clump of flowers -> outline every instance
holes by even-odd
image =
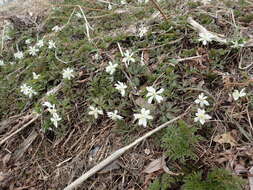
[[[152,120],[153,118],[150,114],[150,110],[148,110],[144,108],[142,108],[140,113],[134,114],[134,120],[138,120],[138,125],[146,127],[147,126],[147,122],[148,120]]]
[[[160,90],[156,91],[156,89],[154,87],[150,86],[148,87],[146,87],[146,88],[148,92],[146,96],[147,98],[148,96],[148,103],[151,104],[154,98],[159,104],[163,99],[164,98],[160,95],[158,94],[162,94],[164,90],[162,87]]]
[[[26,85],[28,84],[25,84],[21,85],[20,89],[21,87],[21,91],[22,93],[30,98],[34,97],[33,96],[33,95],[37,95],[37,92],[34,91],[31,86]]]
[[[51,103],[46,101],[46,103],[45,101],[42,105],[46,107],[47,107],[48,110],[51,115],[51,118],[50,119],[53,124],[57,129],[58,126],[58,122],[63,119],[59,116],[55,107],[55,104],[51,104]]]
[[[103,110],[97,108],[93,106],[89,106],[90,111],[88,113],[89,115],[93,115],[95,119],[97,119],[99,114],[102,115],[103,115]]]
[[[207,120],[211,119],[211,115],[210,117],[207,113],[206,115],[206,111],[203,109],[198,108],[197,113],[195,113],[196,117],[194,118],[194,122],[198,122],[198,121],[203,125]],[[206,100],[207,98],[208,97],[203,94],[205,93],[200,93],[202,94],[199,94],[198,98],[194,101],[195,103],[200,105],[201,108],[205,107],[203,106],[208,106],[210,105],[208,101]]]
[[[244,93],[245,89],[244,87],[240,92],[238,90],[234,90],[234,93],[233,91],[232,96],[235,101],[242,97],[246,96],[246,95],[245,91]]]
[[[74,78],[74,70],[71,68],[65,68],[67,69],[63,69],[63,74],[62,72],[63,78],[64,79],[66,79],[71,80],[69,79]]]
[[[44,46],[44,42],[42,38],[41,40],[39,40],[36,44],[36,46],[40,48]]]
[[[123,82],[118,81],[116,85],[115,83],[115,87],[120,93],[124,98],[125,95],[125,89],[127,88],[127,84],[126,86]]]

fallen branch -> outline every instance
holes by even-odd
[[[193,26],[193,28],[199,32],[199,33],[208,34],[206,35],[210,34],[212,35],[214,40],[219,42],[221,43],[225,43],[226,45],[227,41],[225,38],[222,37],[218,37],[221,36],[219,33],[219,36],[218,35],[214,33],[209,31],[204,27],[197,22],[191,17],[190,16],[187,20],[188,23]]]
[[[66,187],[65,186],[64,190],[72,190],[74,189],[90,177],[118,158],[122,155],[127,151],[133,147],[157,132],[166,127],[170,124],[180,119],[187,114],[190,109],[191,106],[189,106],[185,112],[179,116],[161,125],[147,133],[143,136],[135,140],[135,141],[128,145],[116,151],[104,160],[92,168],[77,179]]]

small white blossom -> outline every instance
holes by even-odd
[[[78,18],[82,18],[83,17],[81,13],[79,12],[78,12],[74,15]]]
[[[138,0],[138,3],[148,3],[150,1],[148,0]]]
[[[11,61],[13,62],[9,62],[11,66],[12,65],[16,64],[16,62]]]
[[[121,120],[124,118],[122,116],[118,115],[118,110],[113,111],[115,112],[107,112],[108,117],[112,119],[113,120]]]
[[[51,40],[49,40],[48,44],[48,48],[51,49],[56,48],[55,42]]]
[[[207,98],[208,97],[203,95],[205,94],[201,93],[198,97],[199,98],[195,100],[195,103],[200,105],[200,107],[209,106],[209,102],[206,100]]]
[[[33,74],[33,79],[35,80],[39,79],[40,75],[35,73],[36,72],[31,73]]]
[[[61,31],[62,29],[62,27],[60,27],[57,25],[53,27],[52,30],[52,31],[57,32]]]
[[[132,53],[128,50],[126,50],[125,54],[124,52],[124,57],[122,61],[128,65],[126,66],[128,66],[130,62],[135,62],[135,59],[132,57],[134,53]]]
[[[54,116],[50,118],[51,121],[57,129],[58,126],[58,122],[61,120],[63,119],[61,118],[60,118],[58,114],[56,113],[52,115]]]
[[[33,88],[27,85],[28,84],[25,84],[21,85],[20,89],[21,87],[21,91],[22,93],[30,98],[32,98],[32,96],[37,94],[37,92],[36,92],[32,89]]]
[[[36,56],[38,51],[40,50],[35,47],[37,46],[30,46],[28,51],[30,55],[35,56]]]
[[[207,43],[212,41],[214,36],[209,32],[204,33],[200,32],[202,33],[199,33],[199,38],[200,36],[199,41],[203,41],[202,42],[203,45],[207,45]]]
[[[127,88],[127,84],[126,86],[123,82],[118,81],[118,84],[115,84],[115,88],[120,92],[122,96],[125,96],[125,89]]]
[[[122,0],[120,1],[121,5],[123,5],[127,4],[126,0]]]
[[[146,87],[146,88],[148,92],[146,96],[146,97],[150,97],[148,99],[148,103],[151,104],[154,98],[159,104],[163,99],[163,97],[158,94],[162,94],[164,90],[162,87],[159,91],[154,90],[156,89],[151,86],[150,87]]]
[[[3,60],[0,60],[0,66],[4,66],[5,65]]]
[[[143,25],[141,25],[141,27],[139,29],[139,37],[141,38],[148,32],[148,28]]]
[[[63,74],[62,72],[63,78],[64,79],[66,79],[71,80],[69,79],[74,78],[74,73],[73,75],[74,71],[72,68],[66,68],[68,69],[63,69]]]
[[[233,91],[232,95],[235,101],[242,97],[243,97],[247,94],[243,91],[245,91],[245,88],[244,88],[239,92],[238,90],[234,90],[234,93]]]
[[[112,6],[109,2],[108,9],[108,10],[112,10]]]
[[[47,101],[42,104],[42,105],[47,107],[48,108],[54,108],[55,106],[55,105],[50,103],[50,102]]]
[[[195,113],[196,117],[194,118],[194,122],[198,122],[198,121],[203,125],[207,120],[211,119],[211,116],[207,114],[206,114],[204,109],[198,109],[197,113]]]
[[[106,72],[110,74],[110,76],[111,74],[112,76],[115,71],[118,65],[119,64],[114,64],[111,62],[109,62],[109,64],[106,68]]]
[[[42,38],[41,40],[39,40],[36,44],[36,46],[40,48],[44,46],[44,42]]]
[[[90,110],[92,110],[88,112],[89,115],[93,115],[95,118],[96,119],[97,119],[99,114],[102,115],[103,115],[103,110],[101,110],[92,106],[89,107]]]
[[[143,108],[142,107],[141,112],[142,113],[134,114],[134,120],[138,119],[138,125],[143,125],[145,128],[147,125],[147,120],[152,120],[153,118],[150,114],[150,110],[145,110],[147,109]]]
[[[18,52],[14,53],[14,58],[17,59],[22,59],[24,56],[22,51],[16,51]]]
[[[30,43],[31,45],[31,39],[27,39],[26,41],[25,39],[25,44],[29,45]]]

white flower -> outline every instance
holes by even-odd
[[[234,93],[233,91],[232,95],[235,101],[236,100],[237,100],[242,97],[246,95],[245,91],[244,93],[245,89],[244,87],[240,92],[238,90],[234,90]]]
[[[36,80],[40,77],[40,75],[35,73],[36,72],[31,73],[33,74],[33,79]]]
[[[202,93],[197,97],[199,98],[194,101],[195,103],[200,105],[200,107],[204,107],[205,105],[208,106],[209,106],[209,102],[205,99],[207,99],[207,96],[203,96],[205,95]]]
[[[37,46],[30,46],[28,51],[30,55],[35,56],[36,56],[38,51],[40,50],[35,47]]]
[[[10,65],[13,65],[17,63],[13,62],[10,62],[9,61]]]
[[[140,38],[144,36],[148,31],[148,28],[143,25],[141,25],[141,27],[139,29],[139,36]]]
[[[68,69],[63,69],[63,79],[66,79],[71,80],[69,79],[74,78],[74,73],[73,75],[74,71],[72,68],[66,68]]]
[[[108,10],[112,10],[112,6],[109,2],[108,9]]]
[[[121,5],[123,5],[127,4],[126,0],[122,0],[120,1]]]
[[[58,113],[57,112],[57,111],[55,107],[55,104],[51,104],[51,103],[46,101],[46,103],[45,101],[42,105],[47,107],[49,112],[51,112],[49,113],[53,115]]]
[[[116,68],[118,65],[119,64],[114,64],[111,62],[109,62],[109,64],[106,68],[106,72],[110,74],[111,75],[113,75],[114,71],[115,73]]]
[[[26,41],[25,39],[25,44],[29,45],[30,43],[31,45],[31,39],[27,39]]]
[[[108,117],[112,119],[113,120],[121,120],[124,118],[122,116],[118,115],[118,110],[113,111],[115,112],[107,112]]]
[[[134,120],[138,119],[138,125],[143,125],[145,128],[147,125],[147,120],[152,120],[153,118],[150,114],[150,110],[145,110],[147,109],[143,108],[142,107],[141,112],[142,113],[134,114]]]
[[[26,95],[30,98],[34,95],[35,95],[38,93],[36,92],[32,89],[33,88],[27,85],[28,84],[25,84],[21,85],[20,89],[21,87],[21,92],[25,95]]]
[[[138,0],[138,3],[148,3],[150,1],[148,0]]]
[[[88,112],[89,115],[93,115],[95,118],[96,119],[97,119],[99,114],[102,115],[103,115],[103,111],[99,109],[92,106],[89,106],[89,109],[92,110]]]
[[[36,44],[36,46],[40,48],[44,46],[44,42],[42,38],[41,40],[39,40]]]
[[[51,49],[56,48],[55,42],[51,40],[49,40],[48,44],[48,48]]]
[[[42,105],[47,107],[50,108],[54,108],[55,106],[55,105],[50,103],[50,102],[47,101],[42,104]]]
[[[129,65],[130,62],[135,62],[135,59],[132,57],[134,53],[132,53],[128,50],[126,50],[125,54],[124,52],[124,57],[122,61],[128,65]]]
[[[207,43],[212,41],[214,36],[209,32],[205,32],[207,33],[199,33],[199,38],[200,36],[199,41],[203,41],[202,42],[203,45],[207,45]]]
[[[78,18],[82,18],[83,17],[81,13],[79,12],[74,15]]]
[[[24,56],[22,51],[17,51],[19,52],[14,53],[14,58],[17,59],[22,59]]]
[[[3,60],[0,60],[0,66],[4,66],[5,65]]]
[[[61,31],[62,29],[62,27],[60,27],[57,25],[53,27],[52,30],[52,31],[57,32]]]
[[[163,97],[158,94],[162,94],[164,90],[162,87],[159,91],[154,90],[156,89],[151,86],[150,87],[146,87],[146,88],[148,92],[146,96],[146,97],[150,97],[148,99],[148,103],[151,104],[154,98],[159,104],[163,99]]]
[[[125,89],[127,88],[127,84],[126,86],[123,82],[118,81],[118,84],[115,84],[115,88],[119,91],[120,91],[121,95],[124,96],[125,96]]]
[[[196,117],[194,118],[194,122],[198,122],[198,121],[203,125],[206,121],[207,120],[211,119],[211,116],[207,114],[206,114],[204,109],[199,109],[199,107],[197,113],[195,113]]]
[[[56,128],[58,127],[58,120],[59,122],[62,118],[61,119],[57,113],[55,113],[52,115],[54,116],[49,119],[53,122],[53,123]]]

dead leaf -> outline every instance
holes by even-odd
[[[154,160],[150,163],[148,165],[143,171],[143,173],[147,173],[149,174],[160,170],[163,169],[162,163],[163,165],[163,157],[161,157],[159,158]]]
[[[217,135],[214,139],[214,141],[219,143],[222,144],[228,143],[229,144],[232,146],[236,146],[237,144],[236,140],[234,138],[231,134],[231,132],[226,132],[228,133],[225,133],[221,135]]]
[[[167,166],[165,161],[166,157],[164,156],[162,156],[162,157],[152,161],[143,171],[143,173],[147,173],[149,174],[153,173],[162,169],[162,170],[168,174],[173,175],[181,175],[181,173],[175,173],[171,171],[170,170]]]

